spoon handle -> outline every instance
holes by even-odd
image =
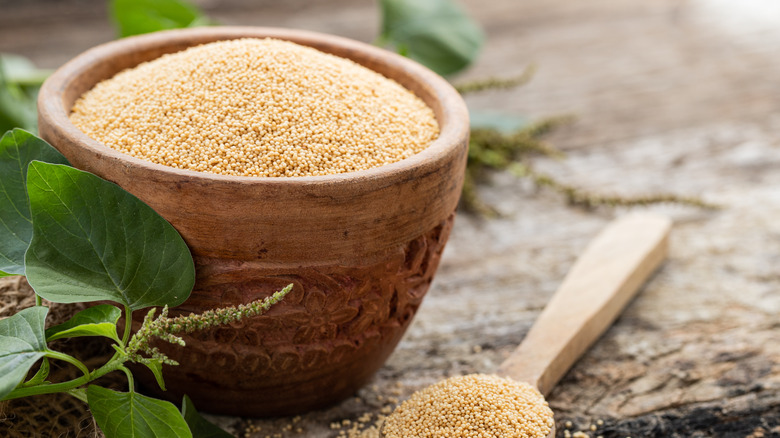
[[[497,374],[533,384],[546,396],[569,369],[614,321],[649,276],[665,258],[671,221],[665,217],[643,214],[626,216],[610,223],[588,246],[569,272],[520,345],[499,367]]]

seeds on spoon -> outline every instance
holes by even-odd
[[[472,374],[447,379],[418,391],[396,409],[384,422],[383,431],[385,438],[411,438],[415,437],[436,438],[456,437],[469,438],[506,437],[529,438],[545,438],[554,425],[553,413],[542,395],[531,385],[494,375]]]

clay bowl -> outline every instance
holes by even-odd
[[[295,289],[265,316],[186,337],[187,348],[162,345],[168,355],[182,365],[164,369],[168,392],[156,394],[176,401],[186,392],[200,409],[216,413],[252,416],[286,415],[326,406],[353,394],[381,367],[404,333],[430,285],[450,231],[462,185],[467,155],[468,115],[462,99],[446,81],[417,63],[372,46],[338,37],[296,30],[242,27],[213,27],[170,31],[119,40],[86,51],[56,71],[44,84],[39,95],[39,133],[78,167],[115,182],[150,205],[179,231],[193,252],[198,277],[190,299],[171,313],[183,314],[260,299],[292,282]],[[424,151],[406,160],[374,169],[331,176],[283,178],[232,177],[170,168],[127,156],[91,139],[69,122],[68,115],[75,100],[100,81],[137,64],[199,44],[241,37],[272,37],[310,46],[354,61],[391,78],[413,91],[434,110],[441,129],[440,137]],[[150,392],[156,390],[150,375],[140,378]]]

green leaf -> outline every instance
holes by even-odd
[[[117,334],[116,325],[122,313],[120,309],[112,305],[104,304],[100,304],[77,313],[74,316],[64,323],[51,327],[46,330],[46,335],[47,341],[52,341],[57,339],[86,336],[103,336],[114,340],[120,342]]]
[[[381,0],[382,20],[380,41],[386,42],[398,49],[402,48],[407,52],[407,56],[425,65],[441,75],[453,74],[463,69],[475,60],[482,46],[484,36],[478,25],[452,0]]]
[[[35,161],[29,167],[27,184],[33,221],[33,237],[25,257],[26,271],[29,282],[38,295],[50,301],[66,303],[108,300],[120,303],[134,310],[152,306],[177,306],[188,298],[195,280],[193,260],[186,244],[176,230],[152,209],[137,198],[123,189],[90,173],[62,165],[56,165]]]
[[[2,68],[4,74],[9,82],[13,82],[17,78],[22,77],[31,72],[38,71],[32,61],[22,56],[6,53],[0,53],[0,68]]]
[[[26,376],[30,368],[48,352],[44,335],[44,327],[48,308],[41,306],[35,306],[21,311],[7,318],[0,321],[0,400],[13,390]]]
[[[0,132],[4,132],[14,128],[19,127],[33,131],[37,131],[37,109],[36,102],[39,78],[35,81],[29,82],[30,78],[26,78],[29,83],[21,83],[23,71],[29,72],[30,66],[18,57],[6,55],[0,55]]]
[[[186,395],[184,395],[182,403],[182,409],[181,414],[184,418],[189,426],[194,438],[232,438],[232,435],[231,435],[207,420],[196,411],[195,407],[190,398]]]
[[[86,388],[75,388],[73,389],[67,390],[66,393],[81,401],[86,404],[87,402]]]
[[[195,6],[183,0],[111,0],[111,14],[113,21],[118,25],[120,37],[122,37],[170,29],[203,26],[211,23],[207,16]]]
[[[36,107],[35,102],[32,98],[25,97],[22,90],[15,86],[8,86],[0,76],[0,132],[4,132],[14,128],[19,127],[32,131],[37,131]]]
[[[33,229],[26,184],[26,178],[29,163],[35,160],[54,163],[67,164],[65,157],[43,140],[21,129],[14,129],[5,133],[0,140],[0,270],[8,274],[24,275],[24,256],[33,234]]]
[[[153,374],[157,383],[164,392],[166,389],[162,372],[162,363],[160,360],[152,359],[147,359],[142,362]]]
[[[23,386],[31,386],[38,385],[44,382],[48,376],[50,369],[50,364],[48,358],[44,356],[40,367],[34,376],[23,384]]]
[[[504,134],[511,134],[529,125],[530,121],[528,118],[507,113],[499,112],[475,111],[469,111],[470,125],[472,130],[479,129],[493,129]]]
[[[51,70],[45,69],[40,69],[35,66],[32,61],[25,57],[13,54],[3,53],[0,56],[0,67],[7,83],[23,86],[40,86],[47,77],[51,74]]]
[[[132,392],[124,393],[115,391],[91,384],[87,389],[88,405],[98,425],[107,438],[139,438],[158,437],[189,438],[193,436],[189,429],[187,424],[176,407],[172,403],[148,397]]]

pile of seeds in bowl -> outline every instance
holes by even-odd
[[[352,61],[289,42],[271,39],[246,38],[206,44],[164,56],[124,71],[98,84],[75,103],[70,116],[71,122],[92,138],[119,151],[141,159],[176,168],[238,176],[273,177],[313,176],[359,171],[403,160],[421,151],[437,138],[439,129],[432,110],[418,97],[397,83]]]
[[[417,392],[408,400],[403,403],[384,421],[383,432],[385,438],[425,437],[430,438],[460,437],[464,438],[507,437],[545,438],[554,424],[553,413],[542,395],[530,385],[493,375],[472,374],[447,379]]]

